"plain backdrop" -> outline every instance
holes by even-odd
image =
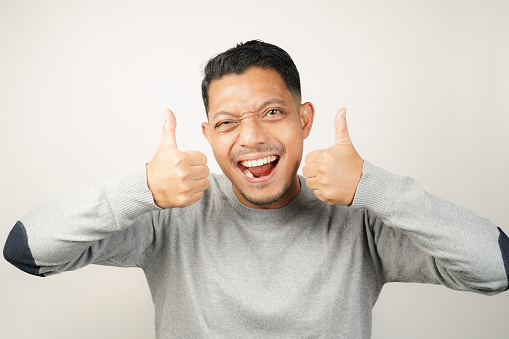
[[[84,188],[142,167],[157,150],[166,106],[178,117],[177,138],[181,150],[198,150],[206,153],[212,173],[220,171],[201,132],[200,123],[206,119],[199,92],[203,65],[212,56],[244,40],[260,39],[279,45],[291,54],[301,73],[303,100],[314,103],[316,110],[315,125],[305,144],[305,154],[315,149],[331,147],[334,141],[333,117],[339,108],[346,105],[351,138],[362,157],[392,172],[416,178],[425,190],[467,207],[493,221],[509,234],[509,132],[509,1],[465,1],[441,0],[415,1],[238,1],[44,1],[0,0],[0,205],[0,241],[2,246],[13,224],[45,199],[72,189]],[[152,301],[142,270],[92,266],[48,278],[38,278],[22,273],[2,259],[0,263],[0,337],[5,339],[154,338]],[[507,316],[508,293],[490,297],[449,290],[444,287],[412,284],[386,284],[374,309],[373,338],[507,338],[509,331]]]

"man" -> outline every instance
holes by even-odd
[[[413,179],[393,175],[365,161],[357,154],[349,138],[344,108],[335,117],[336,139],[333,147],[307,154],[302,178],[296,174],[302,157],[303,141],[310,133],[314,116],[313,104],[301,102],[299,73],[289,55],[278,46],[250,40],[211,59],[205,69],[202,91],[208,121],[201,126],[224,175],[209,175],[205,156],[199,152],[182,152],[178,150],[175,134],[176,120],[172,112],[167,109],[161,144],[152,160],[140,171],[97,187],[64,195],[44,204],[18,222],[11,232],[4,249],[6,259],[28,273],[45,276],[79,268],[91,263],[118,266],[136,266],[144,269],[155,307],[156,336],[162,338],[368,338],[371,334],[371,311],[383,285],[391,280],[441,284],[454,289],[493,294],[508,289],[509,240],[502,230],[475,214],[424,192]]]

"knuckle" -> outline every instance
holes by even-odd
[[[180,185],[180,189],[179,190],[180,192],[185,194],[186,193],[190,191],[191,189],[190,185],[186,182],[182,182]]]
[[[321,185],[325,187],[327,187],[327,186],[329,182],[328,178],[325,176],[322,176],[318,177],[318,180]]]
[[[186,184],[185,183],[186,179],[189,177],[189,173],[185,169],[181,167],[177,167],[174,174],[176,180],[181,181],[181,187]]]
[[[327,164],[323,163],[321,163],[318,167],[318,172],[322,174],[324,174],[321,178],[322,180],[326,179],[327,176],[326,175],[328,172],[329,166]]]
[[[189,198],[187,195],[179,195],[176,200],[176,203],[177,207],[185,207],[190,205]]]
[[[326,162],[330,162],[333,158],[332,152],[329,150],[325,150],[322,154],[322,161]]]
[[[172,158],[174,165],[178,165],[182,164],[185,160],[186,158],[185,153],[178,151],[174,152],[173,153]]]

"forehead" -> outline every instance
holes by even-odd
[[[276,70],[257,67],[252,67],[240,75],[234,74],[229,74],[212,81],[209,87],[209,116],[212,118],[215,113],[226,110],[238,110],[240,109],[244,111],[255,110],[261,101],[274,100],[280,101],[288,104],[293,104],[293,96],[286,86],[282,78]]]

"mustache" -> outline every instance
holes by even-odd
[[[273,153],[278,155],[281,157],[286,154],[286,148],[282,145],[264,145],[262,146],[249,148],[245,148],[235,151],[231,153],[229,159],[232,165],[236,166],[238,158],[249,155],[263,153]]]

